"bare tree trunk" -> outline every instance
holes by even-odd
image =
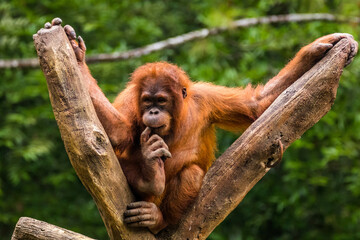
[[[123,222],[123,213],[129,203],[135,200],[128,185],[117,158],[113,150],[110,142],[97,116],[86,88],[83,84],[83,78],[78,66],[76,59],[69,41],[62,27],[60,26],[54,26],[50,29],[41,29],[34,37],[35,46],[39,57],[41,67],[45,75],[48,86],[50,98],[56,120],[70,160],[78,176],[95,201],[99,210],[108,232],[111,239],[154,239],[153,235],[145,229],[129,229]]]
[[[184,216],[179,225],[165,230],[158,235],[156,239],[205,239],[218,224],[236,207],[255,184],[269,171],[271,166],[280,161],[284,150],[329,111],[335,99],[338,82],[350,50],[350,43],[345,39],[339,42],[321,61],[279,96],[257,121],[252,124],[243,134],[213,165],[205,176],[201,190],[195,202]],[[154,239],[153,235],[142,229],[127,229],[122,220],[122,216],[125,206],[134,199],[125,178],[107,137],[97,118],[89,97],[82,84],[82,77],[70,45],[61,26],[45,30],[40,30],[34,38],[42,69],[47,79],[50,97],[54,111],[65,146],[72,164],[82,182],[94,199],[102,216],[111,239]],[[22,231],[20,226],[16,232]]]

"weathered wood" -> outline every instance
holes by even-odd
[[[63,29],[61,26],[54,26],[49,29],[41,29],[38,33],[34,35],[34,42],[39,57],[40,65],[45,75],[48,86],[50,98],[56,120],[59,127],[64,144],[72,165],[83,184],[94,199],[107,229],[110,239],[154,239],[154,236],[146,229],[133,229],[127,228],[123,221],[123,213],[127,205],[134,200],[134,199],[110,142],[101,124],[98,119],[90,98],[86,89],[82,83],[83,78],[78,67],[74,53]]]
[[[93,240],[93,239],[72,231],[38,220],[26,217],[21,217],[16,225],[14,232],[12,236],[11,240],[47,240],[52,239],[73,240]]]
[[[218,224],[239,204],[248,192],[269,170],[269,166],[279,161],[284,150],[329,111],[334,101],[340,76],[350,49],[348,41],[343,39],[328,53],[326,57],[285,91],[277,99],[261,117],[215,162],[206,175],[198,197],[178,226],[164,231],[156,238],[161,239],[205,239]],[[154,239],[154,236],[144,229],[127,229],[122,220],[122,215],[127,204],[134,200],[123,173],[104,130],[97,118],[89,96],[82,84],[82,76],[78,68],[74,54],[62,28],[56,25],[50,29],[43,29],[33,36],[40,60],[40,64],[47,79],[50,97],[54,111],[65,146],[72,164],[82,182],[93,197],[98,207],[106,226],[111,239]]]
[[[256,122],[252,124],[232,146],[220,157],[214,163],[209,170],[204,179],[202,187],[196,201],[183,218],[179,226],[162,232],[158,239],[205,239],[213,230],[242,200],[248,192],[269,170],[268,165],[280,160],[283,152],[292,142],[301,137],[303,133],[317,122],[329,111],[335,99],[338,82],[350,50],[349,42],[344,39],[339,42],[323,59],[279,96],[276,100],[262,115]]]

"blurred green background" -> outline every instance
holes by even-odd
[[[208,239],[360,239],[360,98],[360,56],[344,70],[335,105],[325,117],[287,150],[280,166],[270,171],[249,193],[239,206],[212,234]],[[0,59],[36,57],[31,36],[48,21],[55,17],[63,18],[63,24],[71,24],[85,40],[88,50],[88,55],[128,50],[204,27],[228,25],[232,21],[240,18],[292,13],[331,13],[349,17],[358,16],[360,11],[360,0],[298,0],[237,0],[177,1],[161,0],[147,1],[125,0],[118,1],[76,0],[69,1],[61,0],[1,0],[0,5]],[[79,181],[68,159],[53,115],[43,74],[39,69],[0,69],[0,239],[9,239],[19,217],[28,216],[79,232],[93,238],[108,239],[105,228],[94,203]],[[179,64],[195,81],[208,81],[227,86],[236,86],[263,83],[276,74],[301,47],[323,35],[335,32],[345,32],[353,34],[356,39],[360,39],[358,24],[313,21],[308,23],[287,23],[257,26],[245,29],[237,29],[131,60],[119,62],[93,64],[89,67],[102,88],[111,101],[122,90],[132,71],[137,67],[147,62],[163,60]],[[219,154],[235,140],[237,135],[221,131],[218,135]]]

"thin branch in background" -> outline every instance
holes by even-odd
[[[257,25],[264,24],[281,23],[298,22],[321,21],[337,22],[356,23],[356,24],[360,23],[360,18],[356,17],[352,18],[345,17],[328,14],[315,13],[313,14],[299,14],[277,15],[255,18],[246,18],[237,20],[226,26],[210,28],[204,28],[161,41],[150,44],[143,47],[123,52],[117,52],[106,54],[99,54],[88,56],[86,60],[88,64],[102,62],[109,62],[125,60],[141,57],[157,51],[177,46],[193,40],[201,39],[227,31],[238,28],[245,28]],[[7,68],[39,68],[39,63],[37,58],[30,58],[28,59],[22,59],[0,60],[0,69]]]

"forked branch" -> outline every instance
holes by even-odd
[[[56,119],[70,160],[80,179],[95,201],[103,219],[111,239],[205,239],[218,224],[238,205],[249,191],[270,169],[269,167],[281,159],[284,150],[329,111],[335,99],[338,82],[350,50],[350,44],[346,39],[342,40],[316,65],[279,96],[275,102],[243,134],[213,165],[205,176],[199,195],[178,226],[163,231],[156,237],[147,231],[138,229],[129,229],[124,225],[122,216],[127,204],[133,201],[133,197],[107,136],[96,115],[89,96],[82,83],[82,77],[70,44],[61,26],[55,26],[50,29],[42,29],[34,37],[35,44],[39,57],[41,67],[47,80],[50,97]],[[20,233],[26,229],[23,223],[16,231]],[[63,235],[59,233],[56,239],[63,239]],[[43,239],[39,236],[31,239]]]

